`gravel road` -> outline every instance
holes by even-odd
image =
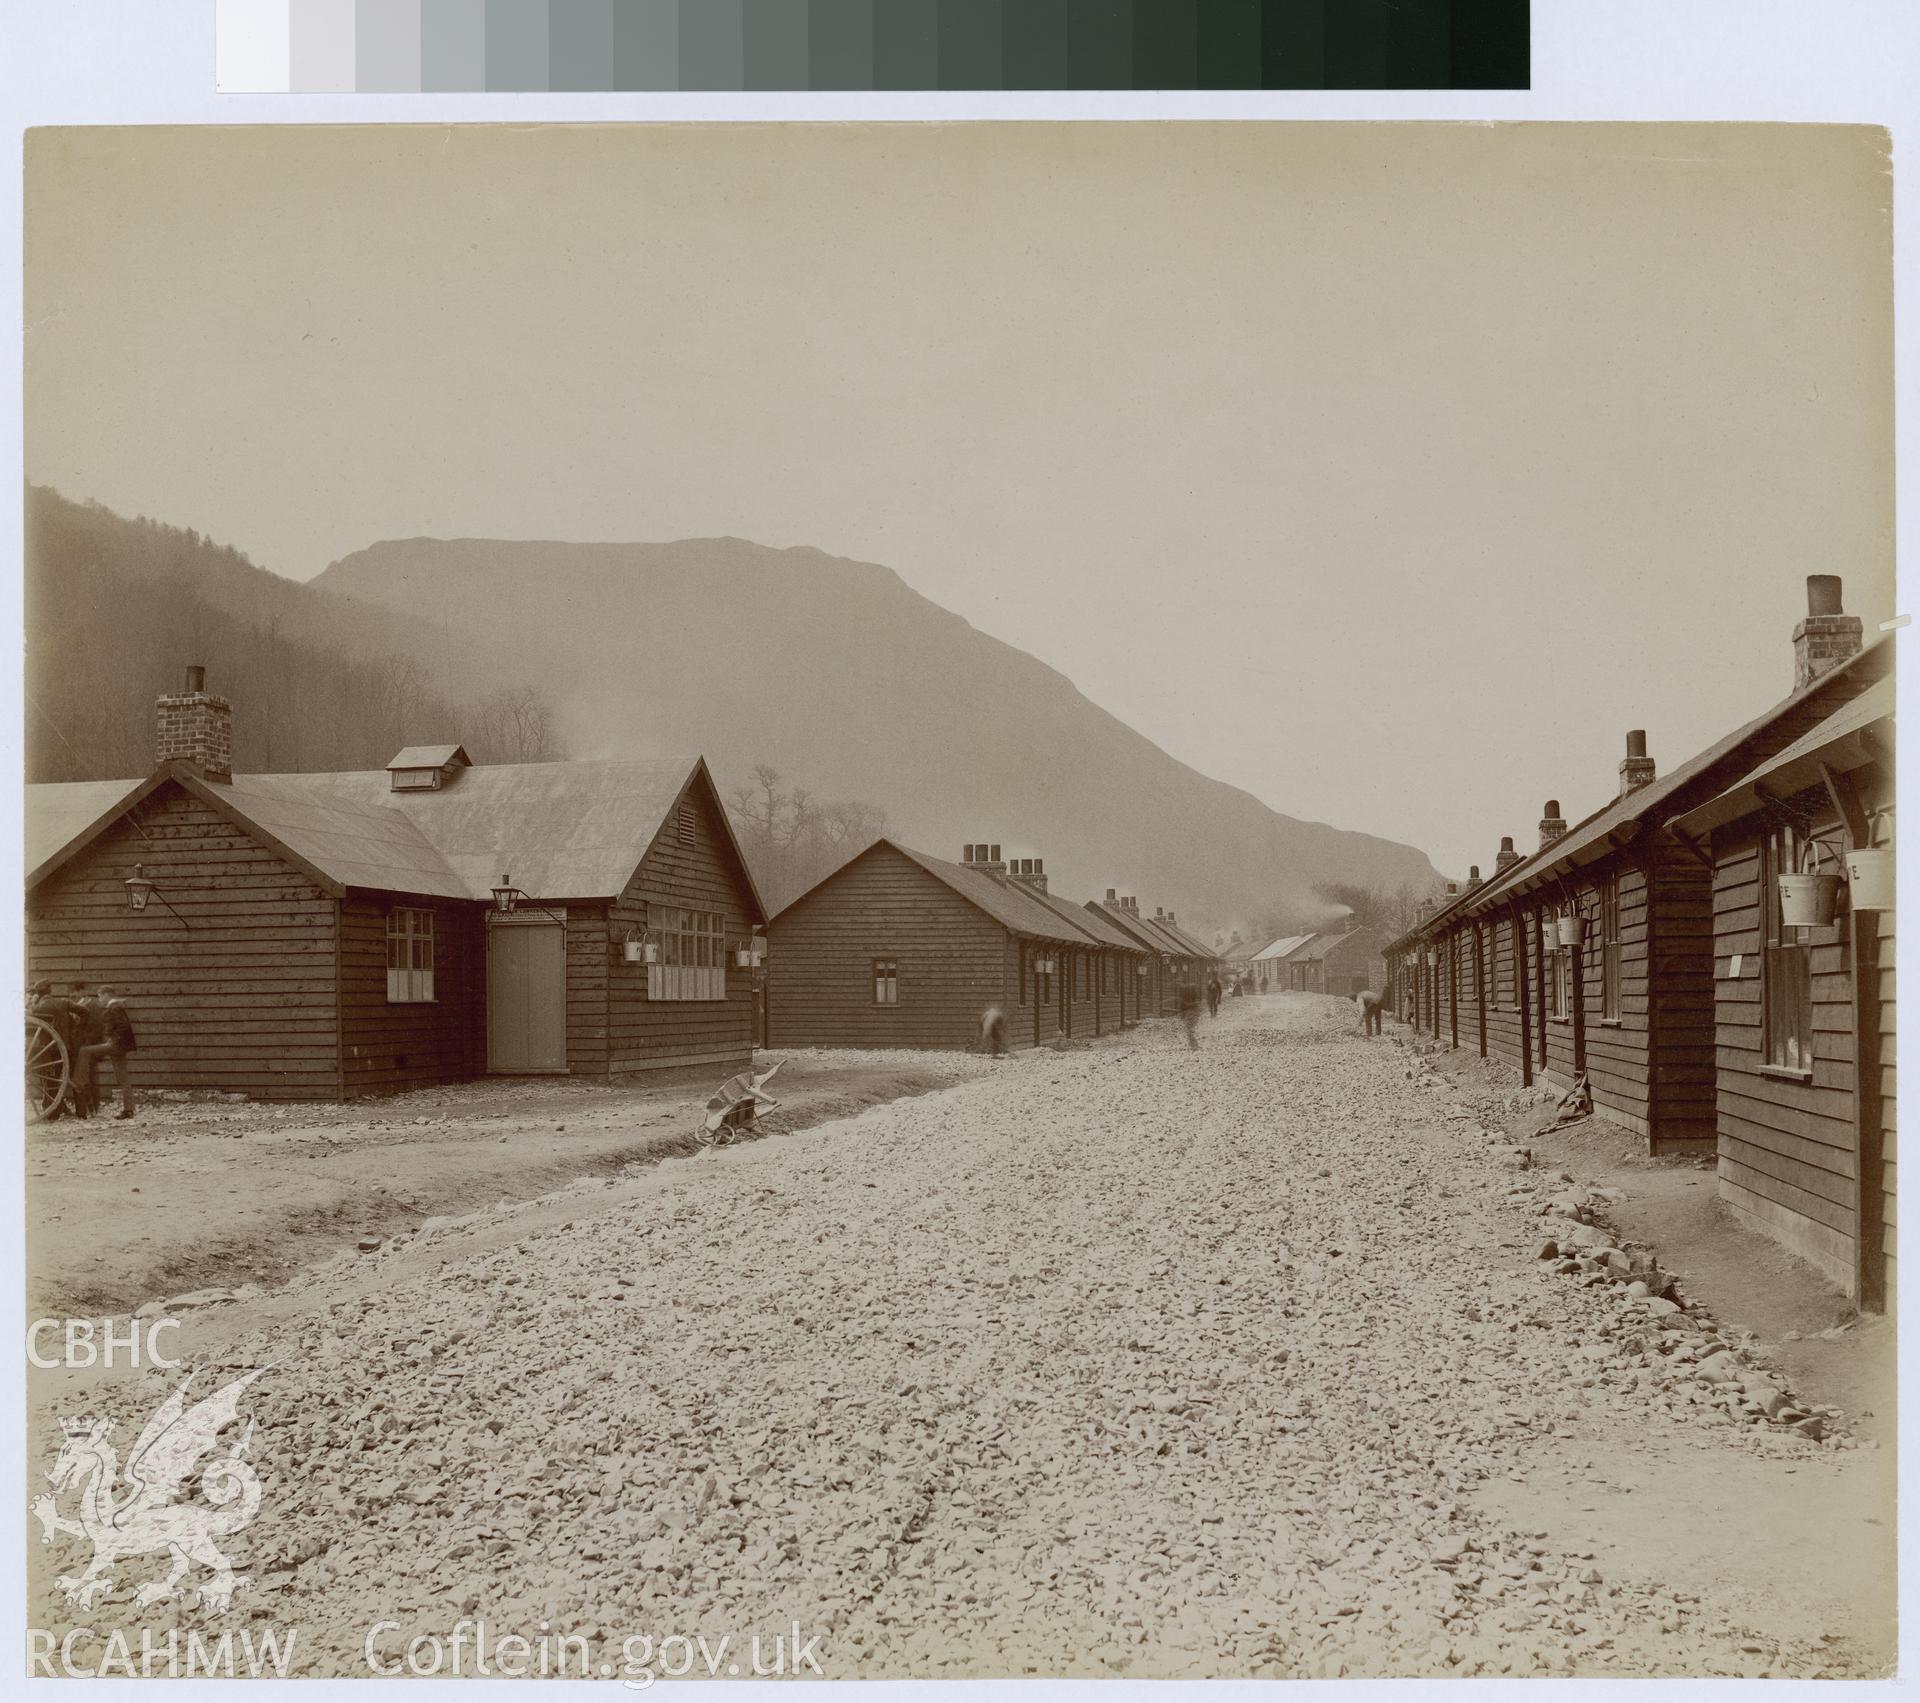
[[[1620,1289],[1537,1261],[1543,1203],[1566,1186],[1516,1164],[1404,1044],[1362,1040],[1350,1004],[1293,996],[1230,1001],[1190,1055],[1170,1022],[1083,1051],[1018,1055],[979,1080],[796,1134],[659,1165],[647,1190],[500,1247],[445,1229],[441,1266],[375,1287],[241,1339],[218,1357],[225,1368],[272,1365],[248,1396],[265,1501],[231,1551],[253,1579],[227,1619],[300,1627],[300,1669],[361,1674],[367,1626],[395,1622],[385,1650],[477,1614],[496,1632],[745,1637],[800,1624],[827,1675],[1686,1673],[1851,1674],[1873,1658],[1832,1630],[1783,1633],[1764,1599],[1664,1565],[1656,1508],[1640,1556],[1598,1550],[1574,1516],[1649,1438],[1708,1469],[1817,1478],[1845,1467],[1846,1439],[1818,1442],[1697,1401],[1656,1368],[1663,1340]],[[175,1379],[150,1375],[101,1397],[129,1437]],[[175,1625],[175,1609],[133,1607],[131,1566],[90,1623]],[[1567,1516],[1514,1530],[1492,1489],[1531,1485]],[[74,1623],[43,1569],[38,1625]]]

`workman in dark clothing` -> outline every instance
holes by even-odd
[[[1198,1050],[1197,1027],[1201,996],[1197,982],[1189,978],[1181,983],[1178,995],[1179,1016],[1185,1030],[1189,1050]]]
[[[1206,995],[1210,1016],[1217,1019],[1222,996],[1222,988],[1217,976],[1212,976],[1207,984]]]
[[[88,1020],[79,1054],[77,1077],[83,1095],[91,1106],[98,1106],[97,1068],[103,1060],[111,1062],[121,1106],[114,1117],[128,1120],[135,1115],[129,1056],[137,1047],[137,1040],[126,1008],[109,987],[97,989],[86,1003]]]

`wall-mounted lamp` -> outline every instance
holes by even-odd
[[[491,890],[495,911],[501,914],[514,914],[523,903],[527,902],[527,895],[511,883],[510,874],[503,872],[498,883]],[[542,906],[534,905],[530,908],[555,922],[564,925],[565,919]]]
[[[130,910],[137,913],[145,910],[153,897],[158,896],[162,904],[183,928],[190,928],[190,924],[174,907],[152,879],[145,876],[143,865],[136,864],[134,873],[123,882],[128,894]]]

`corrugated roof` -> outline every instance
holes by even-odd
[[[1817,761],[1841,741],[1880,722],[1892,720],[1895,710],[1895,681],[1887,676],[1821,721],[1799,739],[1743,777],[1739,782],[1678,820],[1678,825],[1691,833],[1709,829],[1747,813],[1761,803],[1754,788],[1772,781],[1785,792],[1796,792],[1819,782]]]
[[[226,784],[194,780],[207,798],[232,809],[339,886],[486,901],[503,872],[530,897],[555,901],[614,897],[624,888],[685,786],[701,766],[697,757],[470,767],[439,791],[393,792],[387,771],[241,776]],[[30,874],[146,781],[28,787],[27,811]]]
[[[24,867],[29,881],[48,860],[56,856],[67,844],[114,808],[121,805],[143,784],[143,780],[124,780],[31,784],[23,788]]]

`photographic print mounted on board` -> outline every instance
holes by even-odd
[[[1349,1676],[1874,1676],[1893,1662],[1893,396],[1888,136],[1857,126],[1018,123],[77,128],[33,131],[26,146],[26,1163],[32,1648],[48,1672],[148,1648],[298,1675]]]

